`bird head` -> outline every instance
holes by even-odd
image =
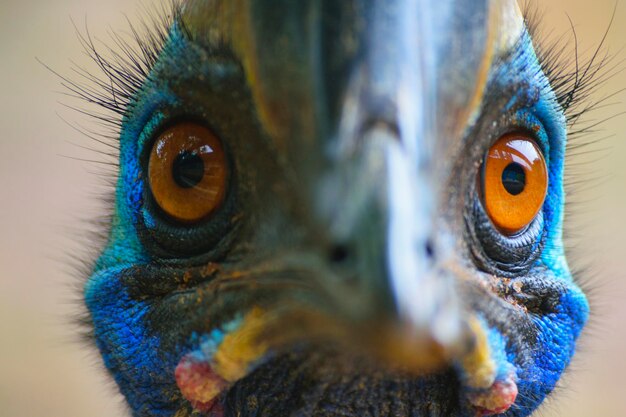
[[[119,170],[109,239],[83,290],[99,350],[135,416],[380,416],[403,415],[454,417],[484,415],[529,416],[553,389],[571,358],[588,313],[587,301],[569,272],[562,245],[564,155],[567,133],[564,109],[543,68],[515,0],[408,0],[386,1],[190,0],[177,8],[156,52],[147,51],[149,66],[127,98],[119,135]],[[133,81],[110,73],[111,85]]]

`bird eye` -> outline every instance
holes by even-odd
[[[162,132],[153,145],[149,159],[148,171],[150,188],[157,205],[169,216],[176,221],[188,224],[202,220],[215,211],[224,200],[226,184],[227,164],[222,144],[215,134],[206,127],[193,123],[179,123]]]
[[[525,229],[535,218],[543,205],[546,196],[548,185],[548,177],[546,163],[541,151],[533,139],[523,134],[510,134],[502,137],[492,145],[486,156],[483,168],[482,187],[485,207],[487,214],[498,230],[507,235],[513,235]]]

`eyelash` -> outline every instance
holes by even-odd
[[[555,38],[543,34],[541,22],[542,18],[538,5],[533,5],[528,1],[523,12],[528,34],[533,41],[537,57],[543,72],[546,76],[566,117],[569,133],[569,141],[584,133],[588,130],[585,126],[576,127],[582,120],[584,115],[604,104],[607,98],[602,98],[597,101],[591,101],[590,92],[601,86],[616,73],[623,69],[623,63],[615,61],[616,56],[611,56],[605,47],[606,41],[614,21],[616,9],[613,13],[601,40],[589,56],[585,58],[581,58],[579,51],[578,39],[572,23],[572,40],[559,36]]]
[[[170,5],[145,11],[145,16],[138,28],[129,23],[131,39],[125,39],[115,32],[111,33],[112,46],[97,47],[87,27],[82,31],[75,26],[78,39],[85,52],[99,68],[100,74],[93,74],[80,67],[74,68],[75,80],[48,68],[59,77],[69,96],[81,99],[88,104],[89,108],[70,107],[103,123],[112,130],[103,136],[107,143],[118,135],[124,117],[134,105],[134,100],[158,59],[163,48],[168,42],[173,27],[190,37],[189,32],[181,20],[182,6],[181,1],[172,1]],[[571,60],[571,48],[566,48],[568,40],[541,38],[541,14],[536,6],[527,3],[523,12],[529,36],[533,41],[541,68],[546,75],[571,129],[585,114],[604,102],[588,102],[590,91],[602,84],[621,66],[604,51],[606,38],[612,23],[612,19],[603,38],[590,58],[582,61],[578,55],[578,42],[574,34],[574,45],[575,59]],[[582,127],[577,131],[570,132],[570,137],[584,132],[586,128]]]
[[[82,30],[74,24],[75,32],[79,42],[85,53],[98,68],[98,73],[93,73],[79,66],[73,67],[74,77],[65,76],[49,67],[45,66],[61,80],[67,96],[77,99],[87,104],[86,108],[70,105],[68,107],[103,124],[108,131],[98,134],[99,138],[108,145],[118,147],[117,140],[124,118],[134,106],[136,98],[169,39],[173,27],[187,34],[181,18],[182,6],[180,1],[176,0],[169,6],[147,10],[145,19],[140,22],[140,29],[129,23],[130,40],[113,31],[110,33],[112,45],[97,46],[87,27]]]

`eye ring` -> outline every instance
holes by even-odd
[[[228,166],[224,150],[220,140],[211,130],[200,124],[189,122],[181,122],[166,129],[157,137],[150,152],[148,164],[148,180],[153,199],[164,214],[176,222],[189,225],[203,220],[216,211],[224,203]]]
[[[502,233],[509,236],[520,233],[536,218],[544,203],[548,188],[548,173],[546,163],[541,150],[531,136],[523,133],[511,133],[503,136],[492,145],[486,154],[482,170],[482,189],[483,201],[487,215],[495,227]]]

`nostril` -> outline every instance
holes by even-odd
[[[328,255],[331,262],[337,264],[341,264],[346,262],[350,257],[350,251],[347,246],[343,245],[336,245],[330,248],[329,255]]]
[[[428,258],[434,258],[435,256],[435,252],[434,245],[431,239],[429,239],[425,241],[424,247],[425,253]]]

